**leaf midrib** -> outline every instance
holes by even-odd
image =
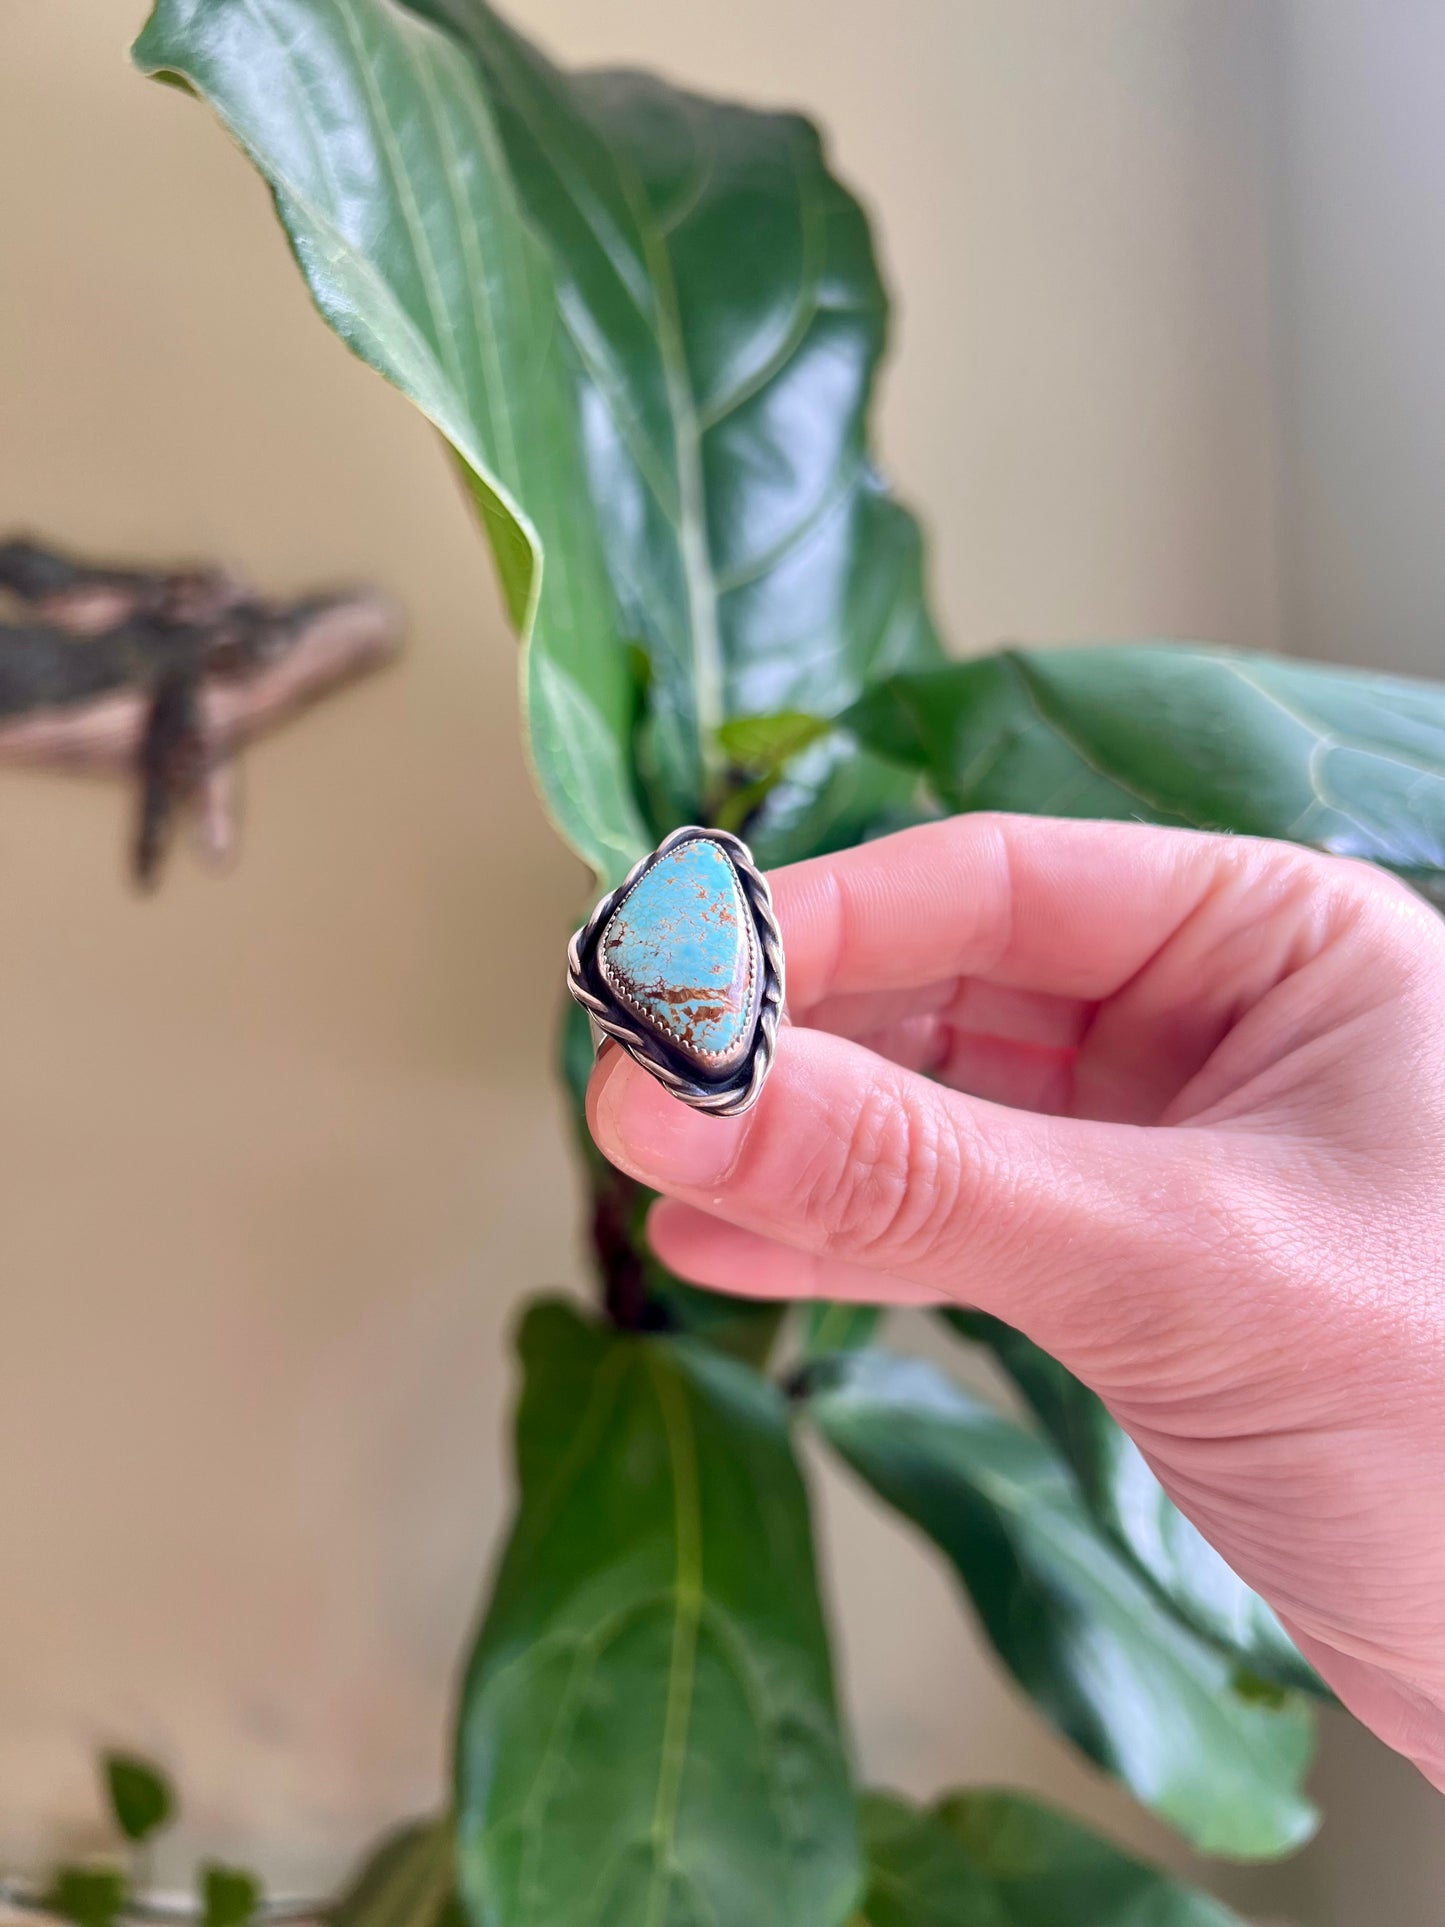
[[[675,1372],[650,1351],[647,1357],[668,1449],[673,1482],[675,1550],[675,1611],[660,1762],[652,1825],[653,1871],[644,1919],[645,1927],[663,1927],[671,1885],[679,1800],[685,1767],[695,1681],[698,1636],[703,1608],[702,1525],[695,1438],[689,1411]]]
[[[1250,673],[1247,665],[1223,650],[1183,650],[1184,657],[1209,662],[1239,682],[1258,699],[1297,726],[1312,742],[1306,765],[1308,785],[1316,805],[1355,825],[1367,837],[1376,838],[1379,832],[1354,813],[1339,796],[1331,793],[1323,778],[1321,760],[1335,750],[1350,750],[1433,781],[1442,781],[1441,771],[1393,748],[1387,749],[1374,741],[1350,741]],[[1101,758],[1096,747],[1062,720],[1056,705],[1041,686],[1028,653],[1010,649],[1002,658],[1015,674],[1022,696],[1046,729],[1093,774],[1131,795],[1148,809],[1181,821],[1182,811],[1152,795],[1133,777],[1126,775]]]

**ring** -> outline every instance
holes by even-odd
[[[595,1044],[612,1037],[674,1096],[697,1109],[719,1116],[739,1115],[755,1104],[772,1065],[785,992],[783,947],[768,885],[741,839],[724,831],[689,825],[673,831],[601,900],[568,945],[568,989],[592,1020]]]

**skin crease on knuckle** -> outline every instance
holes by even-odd
[[[961,1191],[961,1148],[931,1102],[913,1106],[899,1092],[897,1072],[881,1071],[859,1094],[856,1109],[846,1123],[840,1121],[830,1140],[830,1155],[815,1161],[808,1175],[801,1209],[804,1221],[815,1228],[821,1252],[882,1269],[906,1271],[926,1254],[934,1227],[950,1221]]]

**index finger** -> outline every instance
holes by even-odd
[[[770,879],[784,937],[790,1004],[803,1011],[830,997],[922,986],[964,977],[1010,988],[1092,1001],[1109,998],[1137,975],[1231,869],[1266,868],[1281,856],[1309,860],[1279,845],[1148,825],[978,813],[927,824],[777,871]]]

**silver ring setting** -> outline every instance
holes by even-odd
[[[783,947],[768,884],[743,840],[726,831],[688,825],[673,831],[599,902],[568,945],[568,989],[591,1019],[597,1045],[610,1036],[673,1095],[694,1108],[720,1117],[742,1114],[756,1102],[773,1063],[785,992]]]

